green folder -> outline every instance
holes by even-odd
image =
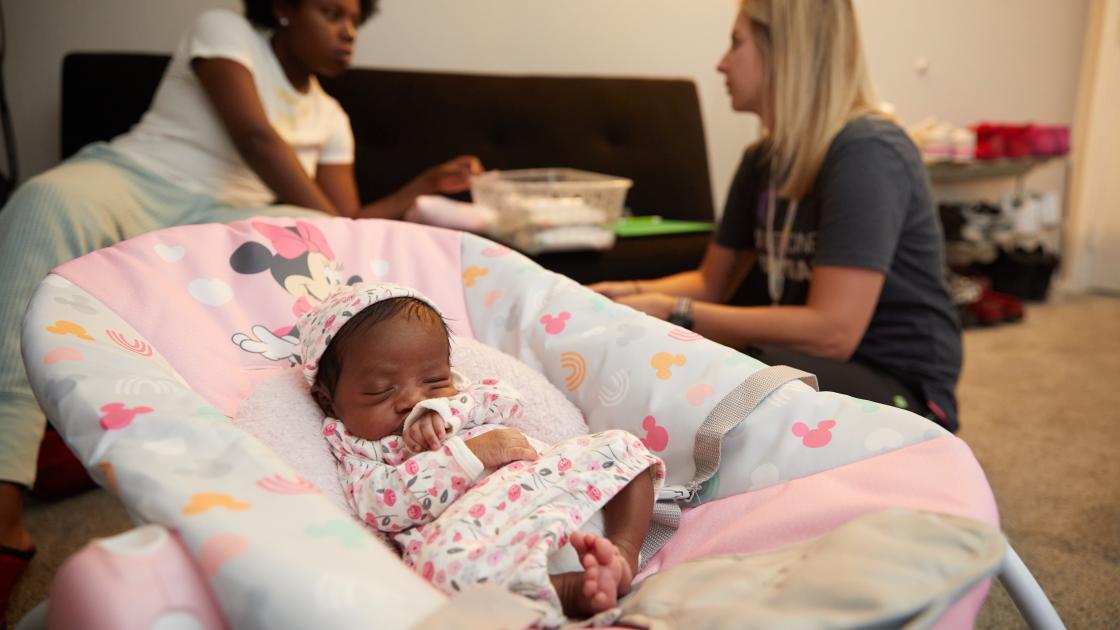
[[[616,225],[616,235],[621,238],[707,232],[712,232],[716,224],[708,222],[687,221],[664,219],[659,216],[636,216],[621,218]]]

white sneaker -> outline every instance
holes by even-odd
[[[952,127],[946,123],[939,121],[935,118],[927,118],[907,129],[908,134],[920,150],[926,163],[936,163],[950,160],[952,156],[952,144],[950,138]]]
[[[1029,195],[1020,201],[1013,216],[1015,243],[1017,247],[1025,251],[1032,251],[1039,247],[1039,239],[1042,227],[1042,220],[1040,208],[1040,201],[1033,195]]]
[[[1039,199],[1040,219],[1043,225],[1047,227],[1051,227],[1060,225],[1062,217],[1061,202],[1057,193],[1052,191],[1041,194]]]
[[[965,163],[975,160],[976,138],[976,133],[971,129],[964,127],[959,127],[954,129],[950,133],[951,155],[951,161]]]

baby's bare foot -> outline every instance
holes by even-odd
[[[631,590],[633,581],[639,566],[639,550],[627,544],[620,540],[612,540],[618,552],[620,560],[622,564],[622,573],[619,584],[619,596],[627,595]]]
[[[579,532],[573,532],[570,538],[584,568],[583,595],[587,599],[589,612],[596,613],[612,608],[617,605],[619,593],[627,593],[633,578],[632,570],[617,547],[608,539],[597,535]]]

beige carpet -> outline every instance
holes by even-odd
[[[962,425],[960,436],[970,444],[987,474],[1000,507],[1003,530],[1049,596],[1069,628],[1114,628],[1120,626],[1120,298],[1081,297],[1030,309],[1025,324],[968,331],[965,336],[965,365],[959,389]],[[994,586],[977,622],[980,628],[1025,628],[1003,588]]]
[[[1025,323],[968,331],[965,336],[965,368],[960,387],[962,438],[970,443],[991,481],[1009,539],[1045,589],[1069,628],[1110,628],[1120,626],[1120,298],[1082,297],[1030,308]],[[10,620],[18,619],[47,595],[50,579],[64,558],[92,537],[109,535],[132,527],[127,516],[113,497],[101,490],[53,504],[32,504],[28,511],[28,525],[41,549],[8,610]],[[978,618],[978,629],[1025,627],[1004,589],[995,584]]]

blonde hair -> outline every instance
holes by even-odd
[[[768,148],[771,161],[771,175],[781,197],[796,200],[803,199],[813,186],[831,142],[847,123],[858,117],[878,113],[877,100],[865,59],[852,0],[741,0],[741,16],[747,20],[760,50],[765,72],[765,108],[770,108],[773,128],[766,130],[760,142]]]

